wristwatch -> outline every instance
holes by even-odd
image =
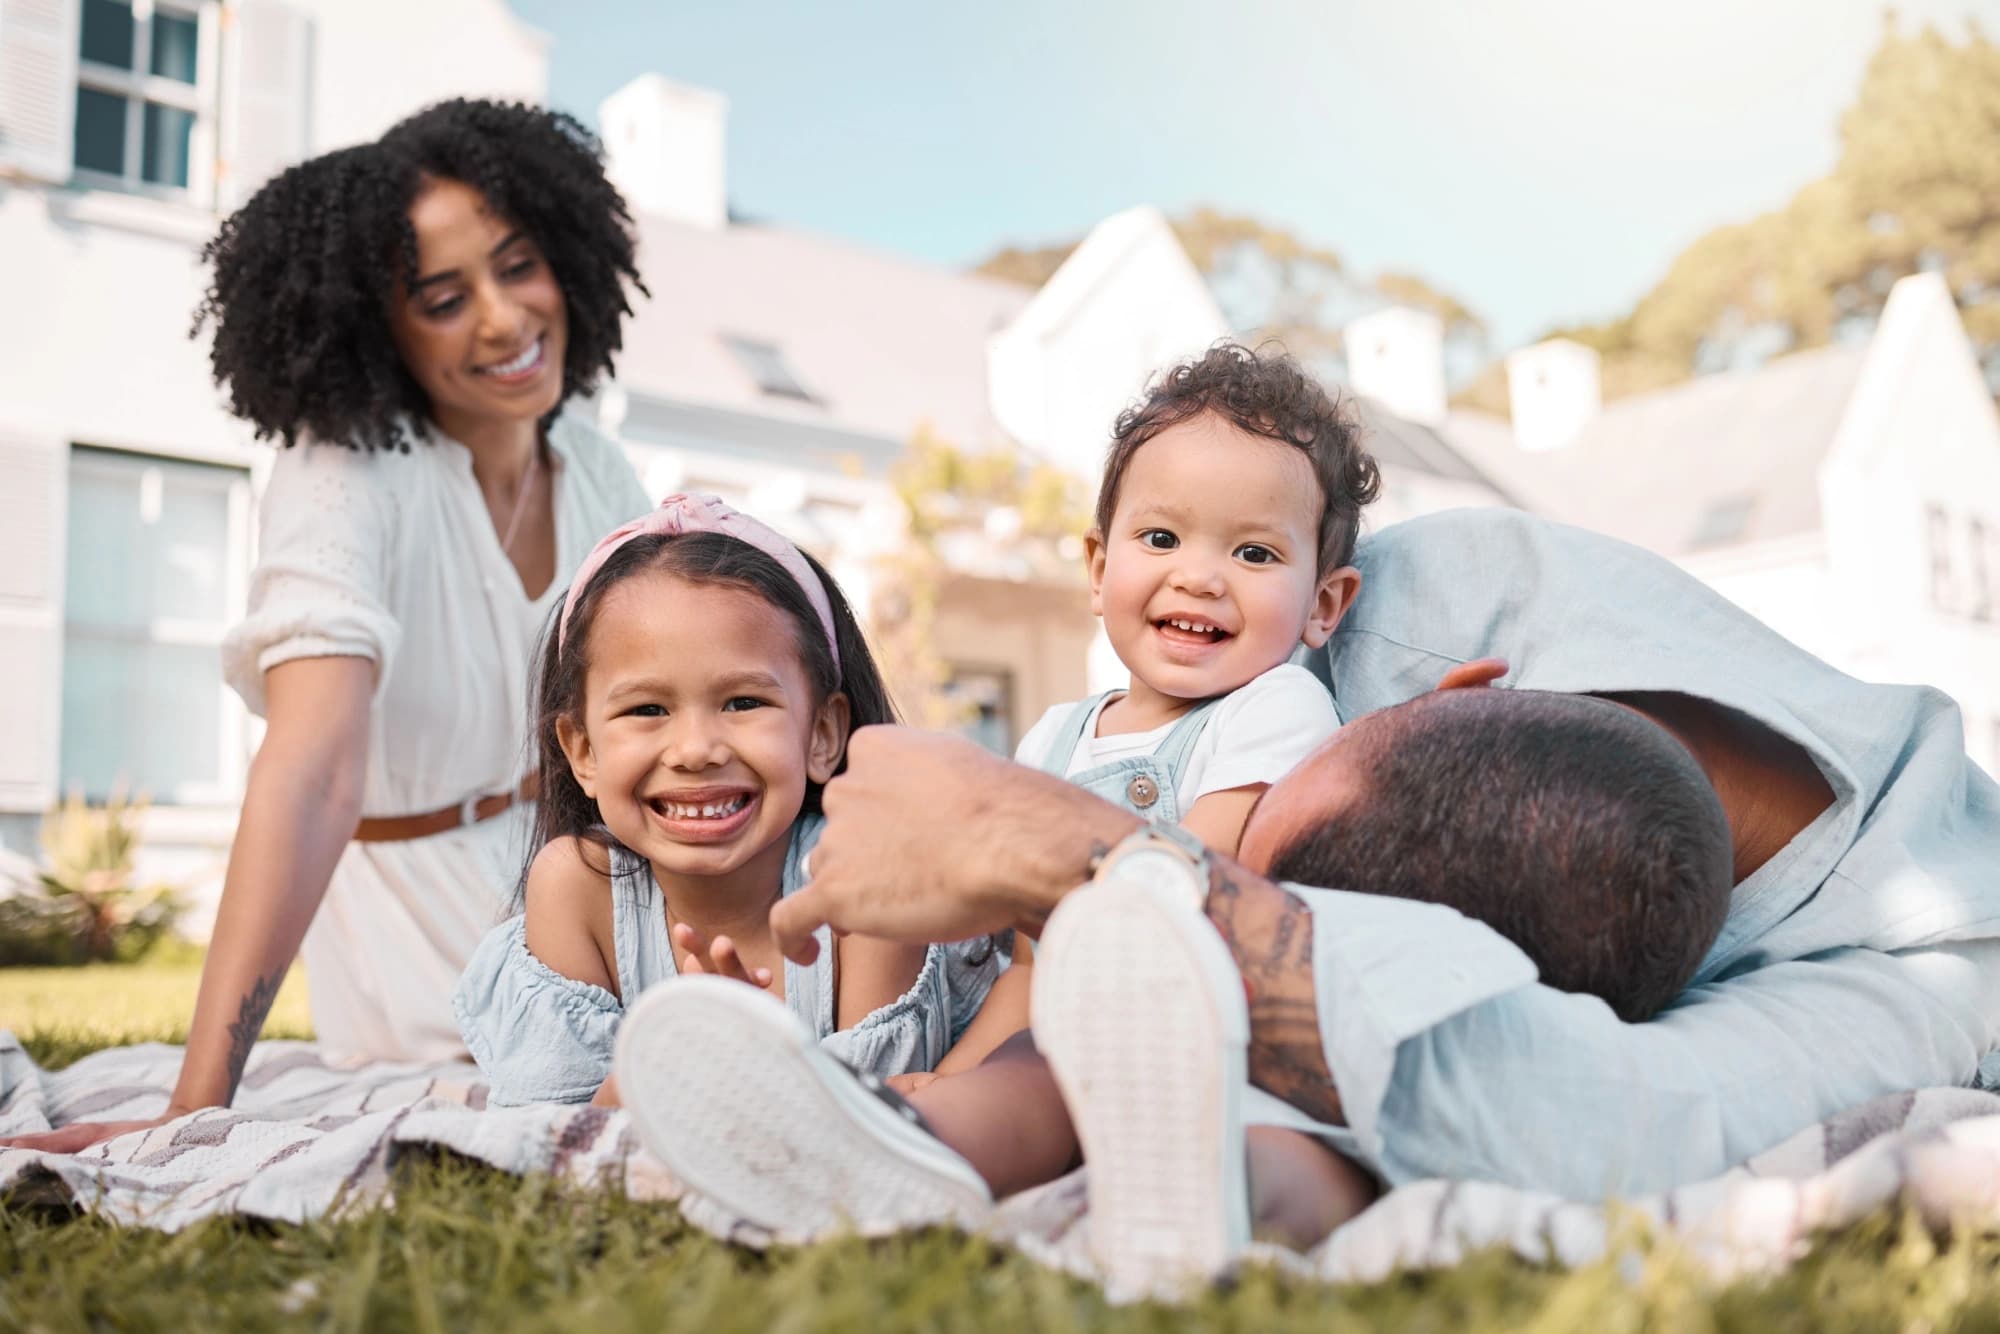
[[[1210,885],[1210,863],[1208,849],[1196,836],[1174,823],[1154,823],[1133,832],[1104,854],[1094,869],[1093,881],[1104,882],[1115,878],[1145,884],[1183,901],[1197,913],[1205,911]]]

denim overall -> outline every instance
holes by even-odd
[[[1179,790],[1188,758],[1206,726],[1210,713],[1221,697],[1201,703],[1183,716],[1151,754],[1127,757],[1097,765],[1065,779],[1106,800],[1122,806],[1150,822],[1176,823],[1184,814]],[[1074,752],[1097,717],[1101,705],[1114,691],[1078,701],[1060,728],[1039,766],[1043,771],[1064,779]]]

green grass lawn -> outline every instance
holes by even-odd
[[[1490,1253],[1444,1273],[1350,1288],[1293,1282],[1260,1270],[1186,1308],[1107,1308],[1093,1289],[972,1239],[941,1231],[880,1243],[843,1242],[761,1256],[724,1246],[684,1226],[673,1207],[632,1201],[614,1192],[574,1193],[445,1157],[405,1160],[394,1206],[339,1221],[287,1227],[218,1219],[173,1236],[108,1226],[94,1219],[0,1206],[0,1330],[314,1328],[336,1330],[929,1330],[1385,1329],[1583,1331],[2000,1330],[2000,1238],[1941,1241],[1909,1221],[1886,1218],[1827,1241],[1809,1260],[1777,1280],[1714,1288],[1666,1253],[1559,1274]],[[0,970],[0,1025],[15,1027],[41,1057],[61,1061],[117,1040],[175,1040],[184,1024],[199,960],[95,970]],[[306,1031],[296,975],[278,1004],[287,1036]]]

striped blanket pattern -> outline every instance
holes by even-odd
[[[270,1041],[254,1050],[234,1108],[211,1109],[65,1157],[0,1150],[0,1198],[65,1203],[127,1224],[171,1231],[221,1213],[292,1222],[383,1206],[390,1201],[394,1160],[406,1148],[444,1149],[514,1174],[547,1173],[581,1187],[618,1183],[636,1199],[678,1200],[682,1188],[638,1143],[625,1113],[573,1106],[488,1107],[479,1071],[467,1063],[330,1068],[309,1043]],[[1934,1223],[2000,1226],[2000,1096],[1964,1089],[1933,1089],[1885,1097],[1813,1126],[1719,1178],[1607,1209],[1488,1183],[1427,1180],[1394,1190],[1307,1257],[1261,1248],[1255,1258],[1332,1281],[1373,1281],[1400,1270],[1450,1266],[1470,1252],[1505,1245],[1531,1261],[1578,1265],[1601,1259],[1636,1218],[1681,1239],[1691,1255],[1720,1277],[1779,1268],[1802,1254],[1816,1235],[1904,1201]],[[0,1029],[0,1136],[32,1132],[78,1120],[141,1118],[163,1111],[180,1063],[180,1048],[153,1044],[102,1051],[57,1072],[40,1071],[10,1033]],[[1006,1201],[988,1227],[994,1236],[1042,1262],[1091,1278],[1083,1236],[1086,1189],[1081,1172]],[[689,1220],[724,1239],[756,1247],[766,1240],[755,1227],[692,1195],[680,1203]]]

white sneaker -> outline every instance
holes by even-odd
[[[737,980],[698,976],[670,980],[643,993],[623,1021],[613,1062],[621,1096],[647,1146],[686,1185],[786,1242],[802,1243],[847,1230],[871,1236],[942,1222],[976,1229],[992,1211],[991,1193],[971,1165],[924,1129],[914,1110],[895,1093],[822,1051],[779,1000]]]
[[[1249,1020],[1242,979],[1229,950],[1186,887],[1150,883],[1157,875],[1182,873],[1151,858],[1112,864],[1100,880],[1069,895],[1052,914],[1036,948],[1031,1001],[1035,1044],[1051,1065],[1082,1142],[1089,1194],[1088,1238],[1112,1300],[1180,1297],[1229,1269],[1250,1242],[1242,1105]]]

